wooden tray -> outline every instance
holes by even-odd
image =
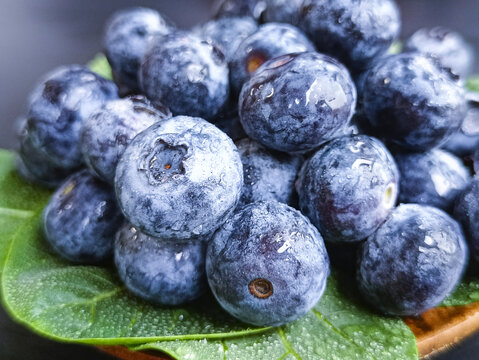
[[[435,354],[459,342],[479,330],[479,302],[465,306],[449,307],[441,307],[432,309],[423,313],[420,317],[414,318],[404,318],[404,321],[414,334],[417,340],[418,351],[421,358],[425,358]],[[110,347],[99,347],[100,350],[123,360],[171,360],[169,356],[159,353],[147,352],[133,352],[124,347],[114,346]]]

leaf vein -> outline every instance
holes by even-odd
[[[283,327],[279,327],[275,329],[278,334],[282,343],[288,354],[290,354],[296,358],[298,360],[302,360],[302,359],[299,354],[295,351],[292,345],[288,340],[285,332]]]

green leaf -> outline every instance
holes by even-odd
[[[479,92],[479,75],[474,75],[469,78],[466,83],[466,86],[469,91],[475,92]]]
[[[393,43],[388,50],[388,54],[393,55],[399,54],[402,52],[403,48],[403,44],[401,41],[397,41]]]
[[[92,71],[107,79],[112,80],[113,78],[112,70],[110,65],[105,55],[100,53],[95,56],[87,65]]]
[[[210,295],[191,305],[174,308],[152,306],[129,294],[122,285],[112,268],[72,265],[56,256],[43,239],[41,229],[41,210],[47,201],[49,193],[24,183],[13,172],[11,153],[0,152],[0,204],[5,209],[0,214],[0,223],[5,225],[0,247],[0,255],[4,261],[1,275],[2,303],[13,318],[41,335],[61,341],[98,345],[126,345],[138,350],[154,349],[163,351],[178,359],[260,359],[268,357],[274,359],[377,359],[386,360],[417,359],[415,337],[401,319],[380,316],[363,305],[353,292],[352,279],[335,274],[330,277],[325,294],[313,311],[297,321],[279,328],[252,328],[235,320],[222,311]]]

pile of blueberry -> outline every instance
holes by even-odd
[[[258,326],[274,326],[293,321],[308,311],[321,299],[331,267],[326,247],[341,249],[340,259],[347,259],[346,252],[358,249],[356,274],[359,291],[374,308],[386,314],[405,315],[417,314],[440,303],[458,284],[470,257],[479,261],[479,177],[473,177],[474,159],[477,170],[479,154],[479,102],[464,88],[464,80],[471,72],[473,52],[460,35],[445,28],[421,29],[409,39],[400,55],[387,52],[400,33],[400,15],[393,0],[242,0],[223,2],[214,19],[190,31],[178,30],[153,9],[133,8],[114,14],[106,26],[103,44],[114,74],[114,83],[79,65],[62,67],[47,75],[30,94],[28,115],[21,127],[17,169],[25,179],[51,187],[59,186],[43,214],[45,237],[58,254],[76,264],[106,263],[113,255],[119,276],[130,291],[159,305],[176,305],[197,299],[208,287],[225,310],[238,319]]]

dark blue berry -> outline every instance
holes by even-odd
[[[457,198],[454,210],[454,217],[462,224],[472,257],[479,263],[479,177],[476,176],[465,190]]]
[[[181,243],[161,240],[144,234],[130,224],[125,224],[118,232],[114,247],[115,263],[120,277],[128,289],[139,297],[160,305],[177,305],[189,302],[196,299],[206,290],[207,286],[205,271],[205,260],[206,242],[189,242]]]
[[[138,71],[142,60],[153,37],[158,36],[165,35],[172,31],[172,27],[167,23],[157,11],[151,9],[139,7],[124,9],[113,14],[109,20],[106,27],[103,41],[106,55],[112,68],[115,80],[121,87],[125,86],[127,91],[133,91],[137,92],[139,90],[138,77]]]
[[[337,58],[351,69],[356,70],[367,68],[374,59],[386,53],[399,34],[401,25],[399,11],[393,0],[305,0],[302,7],[299,22],[300,27],[313,41],[319,51]]]
[[[238,108],[237,104],[230,101],[215,117],[211,122],[215,124],[218,128],[224,132],[234,141],[242,139],[247,137],[241,124],[239,119]]]
[[[27,135],[31,146],[48,158],[50,162],[63,169],[74,169],[82,165],[82,157],[80,149],[80,133],[83,122],[95,111],[99,109],[105,102],[117,98],[117,88],[113,82],[107,80],[92,72],[85,67],[77,65],[62,67],[49,74],[43,82],[37,86],[31,95],[27,125]]]
[[[233,316],[247,323],[259,326],[278,326],[294,320],[305,314],[316,304],[323,294],[329,272],[329,261],[324,243],[317,229],[299,212],[284,204],[272,201],[252,203],[237,211],[215,234],[208,247],[206,258],[206,271],[211,290],[222,307]]]
[[[459,130],[451,135],[448,140],[444,143],[442,147],[460,157],[467,157],[474,153],[476,149],[479,149],[479,102],[469,102],[469,108],[462,124]]]
[[[147,97],[154,102],[158,101],[168,106],[175,115],[199,116],[208,119],[213,118],[227,101],[229,94],[228,68],[223,54],[212,44],[191,33],[181,32],[175,32],[163,37],[156,38],[147,52],[140,69],[140,84]]]
[[[199,31],[200,35],[205,39],[214,43],[223,53],[227,62],[230,62],[233,58],[234,54],[242,41],[257,30],[258,24],[250,17],[224,17],[217,19],[211,20],[203,25]]]
[[[250,137],[268,147],[277,150],[287,152],[305,152],[313,150],[323,143],[338,135],[344,134],[353,115],[356,103],[356,90],[347,70],[339,63],[328,56],[312,52],[285,55],[271,60],[264,64],[243,87],[239,100],[239,109],[240,119],[245,131]]]
[[[406,43],[403,51],[418,52],[436,57],[443,66],[450,68],[453,73],[465,78],[471,73],[474,63],[474,52],[472,46],[468,44],[460,34],[442,26],[431,28],[423,28],[415,32]]]
[[[170,113],[165,113],[154,108],[148,100],[142,96],[135,96],[106,103],[101,109],[91,115],[83,125],[81,140],[81,147],[85,162],[94,175],[107,182],[113,184],[117,164],[126,147],[137,134],[158,121],[170,117]]]
[[[302,158],[297,156],[293,156],[265,148],[258,143],[248,138],[245,138],[236,143],[243,164],[244,182],[240,200],[239,206],[258,201],[262,201],[275,200],[290,205],[294,205],[296,199],[294,185],[296,177],[302,162]]]
[[[118,209],[113,189],[84,170],[69,177],[55,193],[43,212],[43,221],[45,237],[59,255],[72,262],[81,263],[98,263],[109,259],[113,253],[113,245],[115,233],[124,220],[119,209]]]
[[[424,153],[399,153],[394,156],[400,173],[400,182],[399,201],[403,203],[415,203],[429,205],[448,211],[450,210],[458,194],[467,187],[470,181],[470,175],[469,170],[465,167],[460,159],[449,153],[439,149],[435,149]]]
[[[164,239],[180,241],[197,238],[203,238],[217,229],[233,211],[239,199],[243,182],[243,171],[240,157],[234,144],[230,138],[216,127],[202,119],[179,116],[159,122],[137,135],[128,146],[118,164],[115,179],[115,186],[118,199],[123,212],[131,223],[147,234]]]
[[[360,291],[366,300],[376,309],[387,314],[404,316],[417,315],[428,309],[438,305],[449,295],[459,282],[466,266],[468,255],[468,251],[460,225],[440,209],[414,204],[407,204],[397,207],[388,219],[366,242],[359,253],[359,265],[357,273]]]
[[[65,169],[60,167],[56,164],[45,154],[39,149],[33,145],[32,140],[28,135],[26,127],[24,127],[19,137],[20,145],[15,162],[17,171],[26,181],[50,188],[55,188],[63,182],[75,169]]]
[[[315,50],[314,46],[302,32],[296,28],[287,24],[269,23],[262,26],[254,33],[245,39],[239,46],[230,63],[230,80],[232,89],[235,93],[239,93],[243,85],[262,64],[271,59],[285,54],[296,53]]]
[[[266,2],[263,0],[219,0],[220,3],[215,17],[219,18],[223,17],[240,16],[247,16],[252,17],[257,20],[260,19],[266,7]]]
[[[264,21],[269,22],[289,23],[296,26],[299,25],[299,19],[301,7],[304,1],[305,0],[266,0],[266,8],[263,15]]]
[[[459,129],[466,114],[467,106],[464,90],[459,82],[449,73],[443,69],[439,68],[433,60],[420,54],[412,53],[406,53],[387,57],[380,60],[373,69],[369,71],[365,79],[363,91],[363,101],[364,111],[374,135],[413,151],[424,151],[437,146],[446,141],[448,137]]]
[[[394,159],[385,147],[379,140],[363,135],[338,137],[323,146],[303,166],[300,172],[296,186],[299,196],[300,209],[312,222],[319,230],[326,241],[333,242],[357,242],[363,240],[374,232],[387,217],[394,206],[397,198],[399,175]]]

